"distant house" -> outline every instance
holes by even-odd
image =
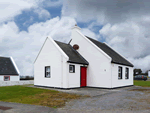
[[[59,88],[63,88],[67,89],[72,88],[87,87],[110,88],[114,88],[133,85],[133,65],[126,59],[115,51],[105,43],[100,42],[89,37],[85,36],[80,32],[80,28],[78,26],[74,26],[72,30],[71,39],[69,43],[65,43],[53,40],[52,38],[48,37],[46,39],[38,55],[35,60],[34,65],[34,85],[37,86],[42,86]]]
[[[148,77],[150,77],[150,69],[148,72]]]
[[[19,75],[19,71],[12,57],[0,57],[0,81],[19,81],[20,79]]]

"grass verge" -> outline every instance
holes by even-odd
[[[4,87],[0,87],[0,101],[11,102],[13,102],[27,104],[39,105],[51,107],[55,108],[64,106],[66,102],[67,102],[74,99],[84,98],[88,96],[84,96],[73,94],[63,93],[58,91],[45,89],[35,88],[23,86],[6,86]]]
[[[137,81],[139,80],[134,80],[134,85],[136,86],[149,87],[150,87],[150,81],[139,81],[141,80]]]

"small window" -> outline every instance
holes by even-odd
[[[45,69],[45,78],[50,78],[50,66],[46,66]]]
[[[119,66],[118,69],[118,79],[122,79],[122,67]]]
[[[75,73],[75,65],[69,65],[69,72],[71,73]]]
[[[10,80],[9,76],[4,76],[4,81],[10,81]]]
[[[126,68],[125,74],[125,78],[128,79],[129,79],[129,68]]]

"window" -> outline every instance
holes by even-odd
[[[69,65],[69,72],[71,73],[75,73],[75,65]]]
[[[45,76],[46,78],[50,78],[50,66],[46,66],[45,69]]]
[[[9,81],[10,79],[10,77],[8,76],[4,76],[4,81]]]
[[[125,79],[129,79],[129,68],[126,68],[125,75]]]
[[[119,66],[118,69],[118,79],[122,79],[122,67]]]

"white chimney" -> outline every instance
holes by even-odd
[[[77,24],[75,24],[75,25],[72,29],[72,30],[76,30],[80,31],[81,29],[81,28],[77,26]]]
[[[76,35],[78,30],[80,33],[81,28],[77,26],[77,24],[72,28],[71,35],[71,39],[73,39]]]
[[[81,28],[77,26],[77,24],[72,28],[71,37],[72,41],[71,39],[70,44],[73,48],[74,46],[74,49],[78,50],[79,48],[79,46],[77,42],[81,40],[83,38],[80,38],[80,36],[78,32],[80,32]]]

